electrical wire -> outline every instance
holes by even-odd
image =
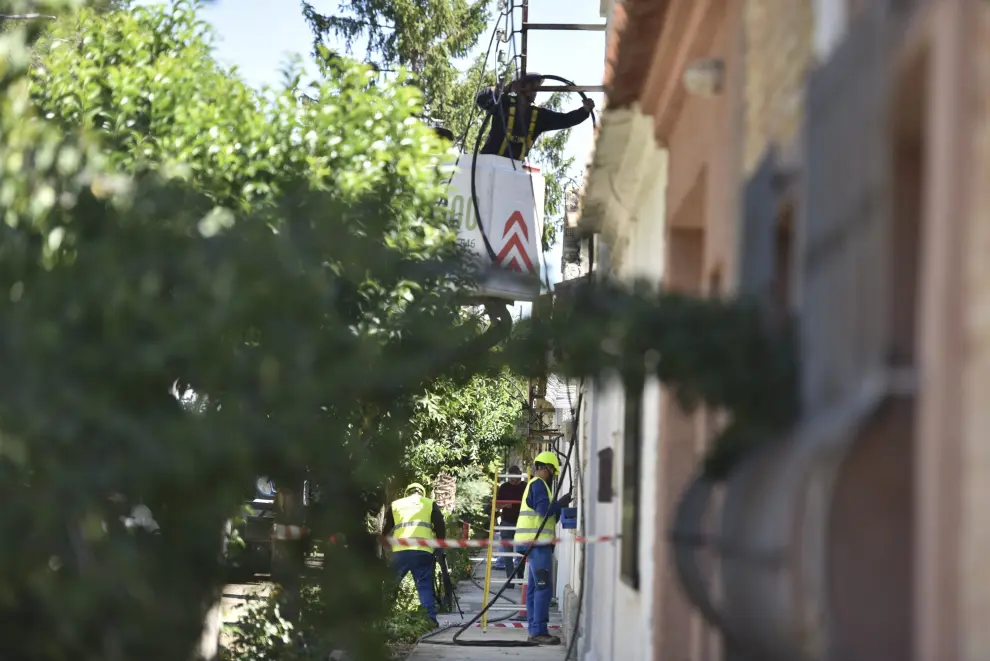
[[[502,595],[511,584],[511,580],[507,580],[493,599],[488,602],[470,621],[461,626],[451,641],[436,641],[422,638],[421,642],[428,644],[451,646],[482,647],[533,647],[539,644],[528,641],[468,641],[460,640],[459,637],[481,618]],[[565,467],[561,472],[562,477],[570,464],[575,439],[572,433],[572,441],[565,460]],[[550,507],[537,529],[535,537],[537,539],[544,529],[550,516]],[[524,553],[519,565],[525,563],[535,546],[529,546]],[[558,494],[563,481],[559,479],[553,492]],[[578,414],[580,410],[583,393],[578,398]]]
[[[438,630],[421,638],[420,642],[428,644],[458,646],[501,647],[530,647],[538,644],[528,641],[463,641],[458,638],[483,616],[511,585],[512,579],[508,579],[490,601],[468,622],[461,626],[451,641],[433,641],[431,637],[442,631]],[[496,106],[494,112],[487,113],[478,134],[473,154],[471,170],[471,191],[472,203],[480,233],[486,249],[494,265],[497,257],[484,228],[477,196],[477,160],[488,123],[496,111],[503,123],[503,129],[508,138],[508,130],[502,110],[501,95],[495,98]],[[572,454],[576,446],[576,436],[583,397],[583,379],[578,399],[577,411],[572,408],[574,425],[564,467],[561,471],[554,493],[558,493],[570,468]],[[512,28],[512,47],[515,51],[514,12],[515,6],[511,6],[508,13]],[[573,82],[559,76],[543,75],[542,78],[555,80],[574,86]],[[547,290],[552,293],[549,281],[549,273],[541,246]],[[496,24],[485,60],[486,64],[498,25],[506,15],[504,11]],[[536,538],[541,534],[549,518],[549,508],[537,530]],[[535,546],[529,546],[524,553],[519,565],[524,564]],[[534,208],[537,203],[531,175],[529,178]],[[516,169],[514,155],[510,143],[509,154],[514,170]],[[465,140],[473,117],[473,107],[464,135]],[[594,127],[597,121],[592,110],[590,114]],[[579,92],[583,99],[587,99],[585,92]],[[445,631],[452,627],[446,627],[441,630]]]
[[[478,564],[473,567],[471,572],[469,575],[469,579],[476,587],[485,592],[485,589],[479,578],[474,575],[476,569],[482,565]],[[521,605],[517,601],[503,595],[502,599],[513,605]],[[490,620],[494,622],[512,618],[511,612],[508,616]],[[485,596],[487,599],[488,594],[495,595],[496,593],[489,588],[488,592]],[[513,573],[513,578],[516,576]]]
[[[474,94],[468,110],[468,118],[461,136],[457,142],[458,148],[458,163],[461,153],[464,149],[471,124],[473,123],[477,105],[475,101],[483,86],[487,65],[501,22],[508,15],[503,11],[496,20],[482,64]],[[448,181],[448,186],[453,177],[453,171],[451,177]]]
[[[574,428],[572,435],[572,447],[576,454],[578,486],[578,505],[580,517],[579,525],[583,532],[586,528],[586,518],[585,485],[581,463],[579,443],[576,443],[578,421],[580,416],[576,413],[571,395],[569,382],[566,384],[566,390]],[[580,580],[577,597],[574,631],[571,632],[564,661],[570,661],[576,645],[584,601],[586,578],[585,573],[588,548],[583,548],[581,552],[579,571]],[[589,283],[593,282],[594,247],[594,239],[593,234],[589,239],[589,271],[587,277]],[[543,259],[547,291],[553,296],[549,281],[549,271],[545,253],[541,251]],[[560,77],[549,75],[545,77],[555,79],[566,85],[574,86],[573,82]],[[579,382],[579,407],[583,396],[584,379]],[[594,126],[597,124],[593,110],[590,114]],[[535,191],[532,187],[532,178],[530,180],[535,206]],[[586,95],[582,91],[581,96],[586,99]]]
[[[527,641],[462,641],[458,638],[472,625],[479,620],[502,595],[512,582],[508,580],[499,591],[471,621],[464,625],[454,636],[452,641],[446,642],[428,640],[423,642],[434,644],[470,646],[512,647],[531,646],[536,645]],[[485,130],[494,113],[487,113],[476,141],[472,162],[471,179],[471,188],[472,202],[480,230],[487,249],[494,263],[496,258],[483,227],[477,195],[476,182],[476,164]],[[561,472],[555,493],[559,493],[559,489],[563,483],[563,479],[570,469],[571,456],[576,444],[575,434],[577,429],[583,395],[581,391],[578,401],[578,408],[574,415],[574,428],[564,467]],[[557,80],[565,84],[574,85],[574,83],[564,78],[548,74],[541,77],[545,79]],[[520,561],[520,566],[525,562],[534,547],[529,546]],[[549,275],[541,245],[541,255],[543,256],[545,276],[549,290]],[[536,203],[535,189],[532,182],[532,177],[529,177],[534,208]],[[538,529],[537,538],[542,531],[549,516],[549,510]],[[499,112],[504,123],[501,102],[496,107],[495,112]],[[596,122],[594,113],[592,110],[590,114],[594,127]],[[583,99],[587,99],[585,92],[579,92]],[[510,160],[513,155],[510,145]]]
[[[501,11],[494,25],[482,65],[475,91],[471,100],[468,118],[458,145],[458,155],[447,183],[447,187],[451,183],[459,165],[477,106],[477,98],[483,87],[487,64],[500,26],[502,22],[512,10]],[[497,256],[491,244],[479,213],[476,194],[476,165],[477,153],[480,149],[480,139],[484,134],[488,117],[479,131],[478,145],[475,149],[475,156],[472,161],[471,180],[471,190],[474,209],[479,231],[489,257],[493,262],[497,261]],[[508,28],[508,21],[505,26]]]
[[[487,113],[478,134],[473,154],[471,169],[471,193],[472,203],[479,230],[487,252],[494,265],[497,260],[497,256],[487,235],[480,212],[480,207],[477,196],[477,184],[476,180],[477,168],[477,162],[481,147],[482,139],[485,135],[488,124],[494,114],[498,114],[501,121],[504,133],[508,138],[508,131],[500,96],[496,101],[496,106],[492,113]],[[544,284],[549,293],[551,289],[549,279],[549,271],[541,244],[540,251],[544,266]],[[566,85],[575,86],[573,82],[563,77],[547,74],[540,76],[544,79],[556,80]],[[506,141],[509,152],[509,158],[515,170],[515,156],[511,141]],[[528,176],[534,208],[536,208],[536,200],[535,189],[533,185],[532,176]],[[594,110],[589,112],[593,127],[598,126]],[[577,92],[584,101],[588,99],[587,95],[583,92]]]

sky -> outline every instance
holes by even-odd
[[[279,82],[281,68],[292,53],[307,56],[311,48],[312,38],[296,0],[214,0],[205,6],[202,17],[213,25],[218,34],[216,53],[219,60],[238,67],[242,76],[252,85],[273,84]],[[600,32],[539,32],[529,33],[529,69],[568,78],[578,84],[601,84],[604,71],[605,35]],[[530,0],[530,23],[604,23],[599,14],[599,0]],[[593,131],[590,125],[582,125],[573,131],[568,151],[580,168],[587,162],[593,142]],[[337,5],[336,0],[310,0],[318,11],[332,12]],[[466,61],[472,60],[485,51],[487,35]],[[573,93],[567,98],[566,105],[577,108],[581,99]],[[603,101],[601,94],[592,94],[596,104],[601,105]],[[284,11],[270,11],[275,4],[284,6]],[[517,11],[517,26],[521,23],[521,13]]]
[[[213,0],[205,5],[201,16],[214,27],[217,34],[216,58],[225,64],[237,66],[242,77],[253,86],[276,85],[281,81],[282,68],[294,53],[307,58],[312,46],[312,37],[297,0]],[[533,31],[528,36],[528,70],[557,75],[585,85],[600,85],[604,74],[605,36],[603,32],[565,32]],[[536,23],[604,23],[599,14],[599,0],[529,0],[529,21]],[[567,154],[574,158],[575,168],[571,175],[580,175],[589,160],[595,132],[589,122],[572,129]],[[559,243],[546,257],[552,281],[559,280],[560,248]],[[337,6],[337,0],[310,0],[317,10],[330,14]],[[479,45],[463,64],[484,53],[490,34],[489,30]],[[579,95],[570,93],[565,100],[565,111],[580,105]],[[591,94],[597,106],[603,106],[603,94]],[[516,11],[516,25],[521,25],[521,12]],[[137,4],[152,4],[153,0],[138,0]],[[541,95],[537,103],[545,101],[547,95]],[[277,4],[281,11],[272,11]]]

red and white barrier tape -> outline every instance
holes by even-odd
[[[272,539],[277,540],[298,540],[304,537],[307,532],[305,528],[300,526],[276,524],[273,529]]]
[[[505,628],[527,628],[527,623],[521,622],[500,622],[498,623],[488,623],[486,627]],[[551,624],[546,626],[549,629],[558,629],[562,628],[561,625]],[[472,626],[479,627],[483,626],[479,623]]]
[[[610,542],[618,540],[620,535],[606,535],[604,536],[578,536],[567,538],[558,538],[521,542],[513,540],[491,540],[435,539],[431,540],[423,539],[403,539],[385,538],[382,542],[392,545],[420,548],[485,548],[489,546],[507,548],[554,545],[571,541],[581,544],[586,544]]]
[[[513,548],[523,546],[541,546],[561,544],[570,541],[581,544],[603,543],[617,541],[621,535],[605,535],[603,536],[580,536],[521,542],[511,540],[435,539],[431,540],[414,538],[398,539],[391,537],[382,538],[382,544],[419,548],[485,548],[489,546],[505,548]],[[287,525],[275,525],[272,538],[278,540],[297,540],[302,538],[308,533],[304,527]],[[329,541],[336,542],[335,536],[331,536]]]

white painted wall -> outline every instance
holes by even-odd
[[[656,542],[656,466],[659,437],[659,384],[652,378],[644,390],[640,482],[641,491],[639,556],[640,560],[640,588],[635,590],[620,580],[616,604],[615,625],[616,636],[612,653],[612,659],[652,660],[653,581],[655,573],[653,548]],[[664,256],[666,216],[667,152],[659,149],[650,149],[640,162],[639,171],[651,174],[644,177],[636,194],[625,233],[629,239],[628,247],[617,273],[624,279],[647,279],[659,286],[664,273]],[[624,419],[620,416],[616,422],[620,440],[615,465],[622,466],[621,437]],[[622,417],[624,404],[620,398],[617,414]]]
[[[826,61],[834,49],[841,41],[845,34],[848,23],[848,0],[814,0],[815,19],[814,24],[814,43],[815,53],[820,63]]]
[[[597,544],[586,547],[590,562],[589,570],[586,575],[589,583],[586,587],[584,608],[587,612],[585,629],[590,645],[589,658],[604,661],[616,658],[613,654],[615,634],[615,621],[618,611],[617,597],[619,577],[619,547],[615,544]],[[597,420],[591,436],[591,456],[596,468],[596,481],[588,486],[596,487],[598,468],[597,455],[601,450],[611,447],[614,453],[612,483],[617,488],[610,502],[598,503],[596,497],[589,508],[589,531],[595,534],[606,534],[618,532],[620,524],[620,501],[618,491],[621,461],[621,432],[622,390],[620,385],[611,379],[602,379],[595,391]]]
[[[658,569],[653,565],[656,534],[657,452],[659,441],[659,385],[654,378],[646,384],[642,442],[640,532],[640,586],[637,591],[620,579],[620,545],[600,544],[568,550],[567,557],[573,571],[580,562],[580,553],[586,553],[586,587],[581,626],[584,636],[579,645],[580,658],[589,661],[609,661],[613,659],[647,661],[653,658],[652,632],[654,581]],[[621,383],[614,379],[603,379],[586,390],[587,417],[580,436],[582,456],[588,461],[584,479],[587,513],[587,533],[596,535],[620,532],[622,507],[621,492],[623,456],[624,396]],[[620,223],[619,238],[627,246],[621,253],[622,263],[612,265],[612,272],[621,279],[645,278],[659,284],[664,272],[666,212],[667,152],[659,149],[648,150],[642,159],[637,159],[637,170],[643,177],[623,206],[628,212],[628,219]],[[612,482],[616,490],[610,503],[597,503],[599,472],[598,453],[609,446],[614,452]],[[652,144],[652,122],[642,122],[647,134],[640,136],[647,145]],[[575,577],[570,580],[576,591],[580,580]]]

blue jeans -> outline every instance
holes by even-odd
[[[419,550],[407,550],[392,553],[391,563],[395,572],[397,582],[401,582],[407,573],[411,571],[421,605],[425,607],[430,618],[436,622],[437,616],[434,595],[434,558],[432,552]]]
[[[548,635],[549,610],[553,592],[552,572],[553,568],[553,551],[551,546],[534,546],[528,557],[529,569],[527,581],[526,605],[528,618],[528,632],[530,636]],[[525,553],[525,547],[519,547],[519,552]]]
[[[504,568],[507,578],[512,579],[516,572],[517,558],[510,556],[506,556],[502,558],[504,561]],[[499,537],[503,540],[513,540],[515,533],[514,529],[509,531],[502,531]],[[516,550],[511,547],[501,547],[500,550],[506,552]],[[510,524],[505,525],[515,525],[515,521]]]
[[[505,560],[512,559],[502,556],[498,556],[495,560],[493,564],[493,569],[505,569]],[[506,539],[504,532],[495,533],[495,539],[499,540]],[[496,550],[500,552],[507,550],[503,547],[497,545]]]

